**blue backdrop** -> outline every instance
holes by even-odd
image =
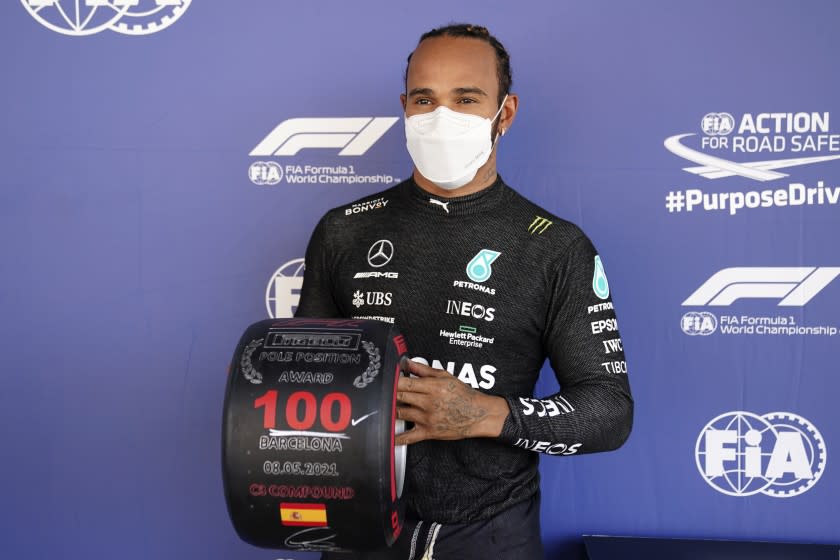
[[[0,181],[2,389],[0,411],[4,456],[0,470],[0,549],[8,558],[311,558],[316,555],[254,549],[238,540],[227,518],[220,476],[220,424],[227,365],[243,327],[259,319],[292,313],[301,281],[300,259],[316,221],[327,209],[390,186],[410,173],[399,103],[405,59],[424,30],[463,19],[485,25],[509,47],[521,108],[515,124],[500,146],[499,168],[506,181],[532,200],[583,227],[598,247],[609,276],[628,359],[637,413],[632,438],[614,454],[542,458],[543,532],[548,552],[577,551],[581,533],[831,542],[840,541],[836,510],[840,482],[832,458],[838,439],[837,371],[840,234],[840,107],[835,34],[840,8],[835,1],[766,0],[531,2],[286,2],[281,0],[96,2],[20,0],[0,4]],[[537,389],[543,395],[557,386],[547,369]]]

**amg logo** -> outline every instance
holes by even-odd
[[[374,271],[370,272],[359,272],[354,275],[354,279],[373,278],[379,278],[398,279],[400,273],[394,272],[385,272]]]
[[[354,331],[328,331],[320,330],[292,332],[275,330],[270,330],[266,337],[264,348],[269,349],[281,349],[285,348],[304,349],[358,350],[361,334]]]

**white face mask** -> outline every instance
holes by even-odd
[[[405,118],[405,126],[407,149],[418,171],[426,178],[443,189],[452,190],[464,186],[474,178],[479,168],[486,163],[490,156],[495,140],[491,141],[492,124],[499,115],[504,104],[504,99],[498,111],[492,119],[454,111],[442,106],[429,113],[420,114]]]

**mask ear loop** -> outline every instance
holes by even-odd
[[[506,129],[501,129],[496,135],[494,139],[491,147],[491,151],[494,149],[500,137],[504,135]],[[508,97],[508,94],[506,94],[496,114],[491,121],[491,124],[499,117],[502,110],[505,102]]]

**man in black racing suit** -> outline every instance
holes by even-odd
[[[504,47],[482,26],[452,25],[426,33],[409,59],[403,100],[408,147],[416,166],[411,178],[393,187],[328,212],[316,226],[306,252],[304,283],[296,317],[349,317],[394,322],[405,336],[411,356],[412,377],[400,380],[398,416],[415,427],[397,437],[397,445],[409,444],[404,497],[408,505],[404,530],[392,548],[371,554],[324,554],[324,558],[541,559],[538,453],[565,456],[616,449],[628,438],[632,423],[633,407],[623,349],[604,268],[592,243],[578,227],[533,204],[504,183],[496,171],[496,142],[513,123],[519,98],[510,92],[510,61]],[[539,371],[547,356],[556,375],[561,391],[542,398],[532,398]]]

